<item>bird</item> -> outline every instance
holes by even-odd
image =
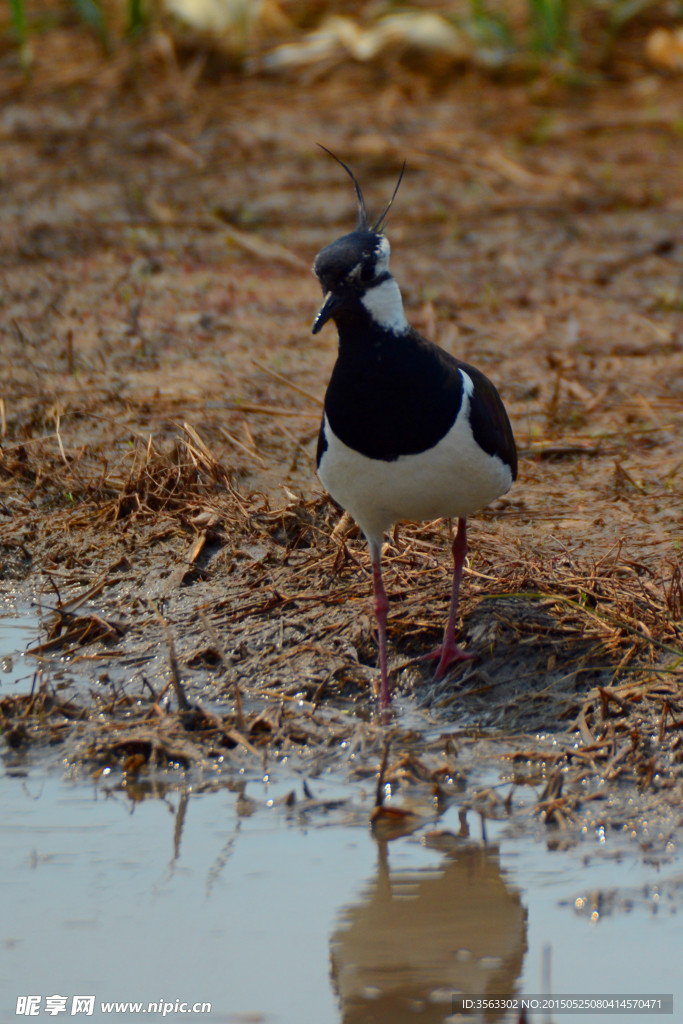
[[[339,335],[337,356],[325,394],[316,455],[317,473],[328,494],[354,519],[367,540],[372,568],[374,604],[378,635],[381,709],[391,706],[387,661],[387,615],[389,606],[380,563],[384,534],[399,521],[430,521],[440,518],[458,519],[452,544],[453,580],[449,611],[442,644],[425,658],[437,661],[435,678],[442,678],[453,664],[473,657],[456,645],[455,634],[461,578],[467,551],[466,518],[508,491],[517,476],[517,451],[508,415],[494,384],[478,369],[462,361],[422,335],[408,322],[399,285],[389,269],[391,246],[383,229],[405,172],[405,162],[390,201],[374,225],[369,225],[363,193],[352,169],[331,151],[321,147],[341,165],[353,183],[357,205],[356,228],[322,248],[314,258],[313,271],[323,289],[323,302],[312,324],[314,336],[332,319]]]

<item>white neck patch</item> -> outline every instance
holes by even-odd
[[[472,380],[470,376],[465,371],[461,369],[460,371],[463,383],[464,391],[468,398],[471,398],[474,392],[474,385]]]
[[[408,322],[405,316],[401,293],[395,280],[391,277],[381,283],[368,289],[362,297],[361,302],[373,319],[379,326],[396,334],[401,333],[409,327]]]

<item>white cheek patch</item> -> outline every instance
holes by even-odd
[[[401,294],[397,284],[392,277],[375,286],[368,289],[361,299],[363,305],[373,319],[380,327],[397,334],[404,331],[409,327],[405,316]]]

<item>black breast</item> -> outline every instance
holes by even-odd
[[[434,446],[448,431],[455,421],[462,402],[462,378],[455,363],[443,358],[446,354],[411,330],[398,336],[378,329],[370,336],[365,325],[363,347],[345,346],[340,336],[340,352],[325,396],[325,410],[333,432],[349,447],[371,458],[390,462],[402,455],[417,454]],[[323,452],[319,441],[318,461]]]
[[[364,322],[362,333],[364,344],[358,345],[358,325],[340,324],[340,350],[325,397],[325,411],[334,434],[349,447],[373,459],[393,461],[402,455],[418,454],[431,448],[441,440],[453,425],[461,407],[464,387],[461,369],[469,375],[475,390],[470,399],[470,422],[475,440],[486,454],[500,456],[516,477],[517,459],[513,435],[505,409],[494,385],[477,369],[461,362],[411,329],[397,336]],[[319,464],[325,449],[325,439],[321,429],[316,460]]]

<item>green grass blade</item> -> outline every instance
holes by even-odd
[[[568,0],[529,0],[529,10],[532,32],[532,49],[539,53],[555,53],[567,45],[569,33],[569,23],[570,5]]]
[[[16,36],[19,47],[20,59],[21,66],[25,73],[29,73],[31,69],[32,59],[32,51],[28,36],[28,31],[24,4],[24,0],[9,0],[13,28]]]
[[[25,14],[23,0],[9,0],[10,4],[12,19],[12,23],[19,43],[23,46],[27,38]]]
[[[83,21],[95,31],[103,47],[106,51],[110,51],[110,42],[108,28],[105,15],[101,8],[92,0],[72,0],[72,4]]]
[[[129,0],[128,7],[128,24],[127,31],[129,36],[136,36],[140,34],[144,28],[145,18],[143,6],[143,0]]]

